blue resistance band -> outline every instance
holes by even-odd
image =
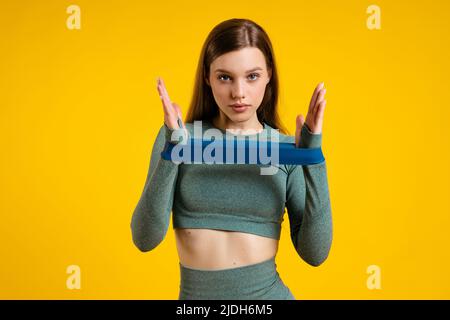
[[[270,165],[282,164],[287,165],[307,165],[320,163],[325,160],[321,148],[297,148],[294,143],[287,143],[267,141],[247,140],[238,141],[230,140],[221,140],[219,145],[215,144],[210,146],[205,153],[205,148],[215,141],[190,137],[186,143],[173,144],[167,141],[161,154],[162,158],[166,160],[175,160],[180,162],[193,164],[198,163],[253,164],[269,164],[267,159],[270,159]],[[276,152],[274,148],[278,148],[278,160],[272,151]],[[233,159],[230,160],[227,156],[227,152],[233,154]],[[260,159],[261,153],[265,159]],[[175,146],[178,146],[176,150],[173,150]],[[189,154],[184,156],[185,151]],[[212,162],[210,158],[215,158]],[[229,150],[232,146],[233,150]],[[221,153],[222,157],[218,157]],[[218,149],[217,156],[215,156]]]

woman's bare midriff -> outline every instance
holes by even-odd
[[[178,228],[173,230],[175,230],[176,242],[180,263],[184,266],[189,268],[207,270],[216,270],[234,268],[259,263],[270,259],[277,254],[279,240],[253,234],[223,230]]]

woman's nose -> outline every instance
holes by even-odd
[[[232,88],[232,93],[233,99],[240,99],[244,98],[245,94],[245,89],[244,86],[246,85],[239,81],[236,81]]]

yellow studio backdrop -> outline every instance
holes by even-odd
[[[283,122],[294,135],[296,114],[306,114],[313,90],[319,82],[324,81],[327,93],[322,146],[327,165],[334,226],[333,245],[327,261],[318,268],[312,267],[300,259],[290,241],[287,214],[284,222],[277,262],[279,274],[298,299],[449,299],[450,293],[449,114],[449,1],[233,1],[9,1],[0,2],[0,149],[0,213],[0,299],[178,299],[179,269],[172,220],[165,240],[153,251],[142,253],[132,244],[130,222],[146,178],[152,144],[163,121],[163,109],[156,90],[156,77],[161,76],[165,81],[172,99],[180,105],[185,116],[191,98],[194,76],[202,44],[213,26],[229,18],[248,18],[260,24],[271,37],[279,69],[281,91],[280,108]],[[80,10],[79,25],[70,25],[68,8],[75,4]],[[379,28],[372,28],[373,12],[368,9],[372,4],[379,8]],[[73,270],[79,271],[81,287],[77,289],[69,286]],[[375,275],[380,286],[371,286]]]

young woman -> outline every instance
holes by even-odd
[[[311,165],[279,165],[279,169],[274,175],[260,175],[259,164],[233,164],[177,163],[162,158],[161,153],[167,143],[178,144],[181,140],[173,138],[177,132],[183,137],[195,136],[194,123],[201,121],[202,129],[214,129],[246,139],[258,139],[265,130],[280,130],[280,142],[290,142],[301,148],[321,148],[323,115],[325,106],[323,82],[315,88],[306,118],[297,115],[295,137],[287,135],[277,114],[278,78],[272,45],[265,31],[255,22],[245,19],[230,19],[219,24],[210,32],[202,49],[198,67],[192,101],[184,125],[179,105],[171,102],[162,79],[158,79],[157,87],[164,108],[164,120],[153,146],[149,169],[143,192],[133,214],[131,223],[133,242],[143,252],[154,249],[166,236],[172,211],[178,252],[181,279],[179,299],[296,299],[278,275],[275,261],[285,207],[289,216],[291,240],[300,257],[310,265],[319,266],[327,258],[332,242],[332,220],[325,161]]]

